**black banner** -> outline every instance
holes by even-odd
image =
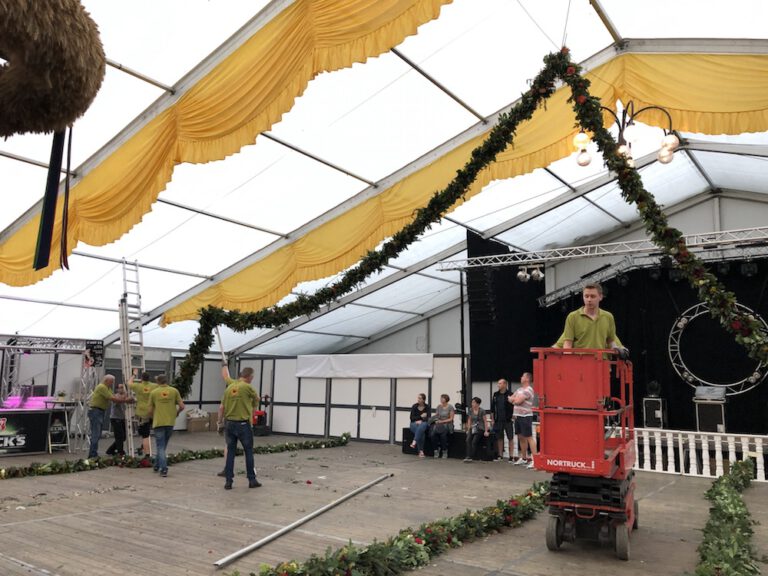
[[[35,411],[0,411],[0,454],[9,454],[43,452],[48,451],[47,438],[49,419],[49,412]]]
[[[93,367],[100,367],[103,365],[104,351],[104,344],[102,340],[86,340],[86,347],[87,353],[93,361]]]

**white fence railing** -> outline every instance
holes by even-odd
[[[755,459],[755,480],[766,482],[765,454],[768,447],[768,436],[760,436],[737,434],[648,429],[636,428],[635,442],[637,460],[634,468],[638,470],[704,477],[718,477],[729,471],[731,463],[749,458]]]

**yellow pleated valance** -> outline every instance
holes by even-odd
[[[67,244],[71,252],[79,240],[100,247],[119,238],[142,219],[170,180],[174,166],[182,162],[201,163],[222,159],[253,143],[259,133],[270,129],[302,94],[310,80],[322,72],[337,70],[386,52],[417,31],[419,26],[438,17],[441,7],[453,0],[296,0],[240,46],[172,105],[148,122],[122,146],[84,176],[72,189]],[[16,286],[28,285],[48,276],[58,267],[60,245],[53,242],[49,267],[35,272],[32,265],[39,222],[39,214],[0,244],[0,282]],[[54,226],[54,239],[61,235],[61,214],[60,210]]]
[[[168,311],[163,318],[164,323],[196,318],[199,308],[209,305],[244,311],[255,311],[279,301],[299,282],[328,276],[356,263],[362,255],[411,220],[414,210],[425,205],[433,192],[444,187],[468,159],[471,150],[483,141],[482,135],[454,150],[390,188],[249,267]],[[651,104],[660,105],[669,111],[677,130],[715,134],[735,134],[768,130],[768,55],[648,54],[623,54],[587,74],[592,83],[591,93],[611,107],[617,100],[634,102],[637,107]],[[547,165],[572,153],[571,139],[575,133],[573,111],[567,100],[568,90],[560,90],[547,101],[547,108],[538,110],[531,121],[520,126],[514,142],[494,163],[481,173],[466,198],[471,197],[493,180],[513,177]],[[650,111],[644,114],[644,122],[667,127],[666,115]]]

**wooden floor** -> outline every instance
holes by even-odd
[[[354,442],[344,448],[287,453],[255,457],[262,488],[248,490],[241,457],[233,491],[226,491],[216,473],[223,468],[223,459],[188,462],[171,467],[168,478],[161,478],[148,469],[131,470],[114,468],[67,475],[0,481],[0,574],[119,575],[205,575],[215,573],[213,562],[263,537],[385,473],[394,476],[219,572],[257,572],[260,564],[300,558],[352,541],[362,543],[390,536],[403,527],[481,507],[527,489],[533,481],[547,479],[547,475],[501,463],[463,463],[458,460],[422,460],[402,454],[398,446]],[[617,561],[609,550],[588,543],[568,544],[558,553],[547,552],[544,543],[545,514],[521,527],[448,552],[419,574],[506,575],[592,574],[618,570],[625,574],[677,575],[694,569],[701,528],[707,520],[708,506],[702,496],[711,481],[640,472],[638,482],[641,529],[632,536],[632,559],[626,563]],[[755,519],[763,522],[755,538],[764,537],[768,519],[768,484],[750,487],[748,497]],[[171,451],[221,445],[215,433],[177,434],[171,440]],[[28,463],[18,458],[3,458],[0,466]],[[267,437],[257,441],[275,443],[295,438]]]

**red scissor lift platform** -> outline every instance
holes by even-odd
[[[613,350],[532,348],[537,357],[534,361],[534,382],[539,398],[540,443],[539,452],[534,458],[535,469],[553,473],[548,500],[550,514],[546,535],[547,548],[558,550],[563,541],[571,542],[578,538],[592,539],[614,547],[617,557],[629,560],[629,537],[632,529],[637,527],[638,508],[634,496],[635,481],[633,467],[635,460],[632,366],[630,362],[619,359]]]

